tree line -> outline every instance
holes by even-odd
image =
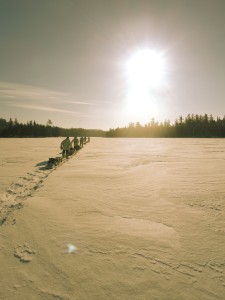
[[[212,115],[208,116],[207,114],[201,115],[195,114],[189,114],[185,117],[180,116],[178,119],[176,119],[174,124],[171,124],[169,120],[165,120],[164,122],[158,122],[153,119],[148,123],[142,126],[139,122],[135,123],[131,123],[126,127],[111,129],[106,133],[106,137],[160,137],[158,138],[165,137],[175,138],[178,137],[192,137],[205,138],[216,137],[220,138],[225,137],[225,116],[222,118],[218,117],[214,118]]]
[[[142,125],[138,122],[129,124],[128,126],[115,128],[108,131],[97,129],[71,128],[69,129],[53,126],[51,119],[47,121],[46,125],[36,123],[35,121],[30,121],[26,123],[21,123],[16,120],[18,119],[12,120],[12,118],[8,121],[0,117],[0,137],[41,137],[78,136],[101,137],[160,137],[158,138],[169,137],[173,138],[180,137],[201,137],[205,138],[216,137],[220,138],[225,137],[225,116],[222,118],[218,117],[214,118],[212,115],[208,116],[207,114],[201,115],[195,114],[189,114],[185,117],[180,116],[172,125],[168,119],[163,122],[159,122],[152,119],[149,123]]]
[[[13,120],[11,117],[8,121],[0,117],[0,137],[57,137],[61,136],[63,137],[68,136],[72,137],[73,136],[101,137],[105,136],[104,130],[96,129],[73,128],[67,129],[55,126],[53,126],[51,120],[47,121],[46,125],[36,123],[35,121],[30,121],[26,123],[20,123],[17,119]]]

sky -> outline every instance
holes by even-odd
[[[195,114],[206,114],[223,117],[225,113],[225,0],[219,0],[20,0],[0,0],[0,118],[17,118],[21,123],[33,120],[44,125],[50,119],[53,125],[68,128],[77,127],[107,130],[111,128],[126,126],[131,122],[149,123],[153,117],[159,121],[170,120],[172,124],[180,115]],[[135,55],[144,51],[154,53],[163,60],[163,79],[155,85],[149,85],[143,89],[144,83],[141,73],[136,73],[135,79],[131,81],[127,65]],[[156,78],[156,70],[144,62],[146,69],[151,69],[151,75]]]

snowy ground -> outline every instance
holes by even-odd
[[[225,299],[225,154],[225,140],[221,139],[112,139],[94,138],[78,153],[56,169],[44,170],[45,162],[59,152],[60,137],[47,139],[0,139],[0,224],[0,300],[37,300],[41,299],[58,300],[129,300],[189,300]]]

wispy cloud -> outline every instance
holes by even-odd
[[[44,104],[56,103],[71,104],[83,106],[94,106],[102,103],[97,101],[92,101],[70,100],[75,97],[73,95],[52,90],[39,87],[37,87],[8,82],[0,81],[0,101],[8,100],[21,103],[22,100],[21,108],[23,104],[24,106],[24,101],[35,104],[40,104],[41,102]],[[10,106],[16,106],[14,104]]]
[[[97,104],[89,102],[75,101],[68,101],[67,103],[73,104],[84,105],[95,105]]]
[[[67,94],[62,93],[58,92],[48,89],[37,87],[12,83],[8,82],[0,81],[0,97],[9,98],[25,99],[36,100],[54,100],[61,99],[68,96]]]
[[[35,104],[39,104],[42,102],[43,104],[47,103],[49,104],[53,102],[56,103],[63,103],[72,104],[80,106],[96,106],[104,104],[109,104],[109,101],[105,101],[93,100],[94,99],[84,101],[80,100],[80,99],[76,101],[76,96],[66,93],[64,93],[45,88],[26,85],[19,84],[15,83],[0,81],[0,100],[7,100],[19,102],[24,101]],[[75,97],[75,100],[71,100],[74,99]]]
[[[86,101],[69,101],[66,103],[81,105],[85,105],[96,106],[104,104],[103,105],[107,104],[106,105],[110,103],[120,102],[121,100],[122,99],[118,99],[114,100],[116,99],[109,101],[110,100],[104,101],[103,101],[91,99],[92,100]]]
[[[32,86],[0,81],[0,103],[4,104],[4,106],[9,106],[16,109],[20,108],[21,109],[40,111],[57,113],[74,115],[79,116],[86,118],[90,118],[88,106],[97,106],[100,104],[96,101],[88,101],[76,100],[76,96],[70,94],[58,92],[53,90]]]
[[[7,105],[14,107],[28,109],[44,111],[57,112],[61,113],[78,114],[82,114],[80,113],[75,111],[69,110],[59,109],[50,107],[42,106],[32,105],[22,104],[14,103],[10,103]]]

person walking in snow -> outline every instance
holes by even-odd
[[[77,137],[75,136],[73,140],[72,139],[71,143],[74,143],[74,149],[77,151],[79,148],[79,141]]]
[[[80,137],[80,147],[82,148],[83,147],[84,139],[83,137]]]
[[[65,157],[65,155],[67,159],[68,159],[70,147],[71,143],[69,137],[65,137],[67,138],[63,140],[60,147],[62,150],[62,157]]]

